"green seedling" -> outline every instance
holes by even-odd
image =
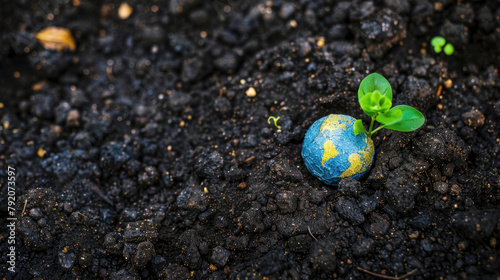
[[[374,133],[383,128],[398,131],[407,132],[415,130],[422,126],[426,119],[421,112],[411,106],[405,105],[399,105],[392,107],[392,89],[389,82],[381,75],[377,73],[372,73],[363,79],[358,90],[358,100],[362,109],[367,115],[371,117],[371,121],[368,132],[365,130],[361,119],[355,121],[354,126],[354,134],[364,133],[370,138]],[[374,129],[375,122],[382,124]]]
[[[271,124],[271,120],[275,121],[274,122],[274,124],[278,130],[282,129],[280,128],[282,127],[277,124],[277,123],[280,118],[281,117],[277,117],[271,116],[268,118],[268,124]]]
[[[446,41],[444,37],[440,36],[436,36],[431,39],[431,44],[434,48],[434,51],[437,53],[441,53],[444,49],[444,53],[447,55],[452,55],[454,52],[454,46],[450,43],[446,43]]]
[[[431,39],[431,44],[434,48],[434,50],[436,53],[440,53],[441,52],[443,47],[445,46],[446,42],[446,41],[443,37],[439,36],[436,36]]]
[[[449,43],[445,45],[444,49],[444,53],[447,55],[452,55],[454,52],[454,46]]]

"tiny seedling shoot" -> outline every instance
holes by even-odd
[[[361,119],[357,120],[347,115],[331,114],[320,119],[313,123],[306,133],[303,143],[301,155],[308,170],[321,181],[328,185],[338,185],[342,178],[351,177],[358,180],[367,174],[373,163],[375,147],[371,138],[373,134],[383,128],[399,131],[414,131],[424,124],[425,118],[418,110],[410,106],[404,105],[392,106],[392,89],[388,81],[380,74],[374,73],[369,75],[361,82],[358,92],[358,99],[362,109],[371,119],[368,131],[364,127]],[[375,128],[376,121],[379,125]]]
[[[268,124],[271,124],[271,120],[275,121],[274,122],[275,127],[279,129],[277,130],[281,130],[281,125],[280,127],[277,123],[280,118],[281,117],[278,117],[270,116],[267,121],[268,121]]]
[[[415,130],[422,126],[425,120],[423,114],[413,107],[406,105],[398,105],[392,108],[392,89],[386,78],[377,73],[372,73],[362,80],[358,92],[358,100],[362,109],[367,115],[371,117],[371,121],[368,132],[365,130],[361,119],[355,121],[354,126],[354,134],[364,133],[370,138],[374,133],[383,128],[398,131],[407,132]],[[374,129],[375,122],[382,124]]]
[[[431,45],[433,46],[434,50],[437,53],[441,53],[443,50],[446,55],[452,55],[454,52],[454,46],[450,43],[446,43],[446,41],[444,37],[440,36],[436,36],[431,39]]]

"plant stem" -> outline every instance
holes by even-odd
[[[376,113],[373,117],[372,115],[372,118],[368,133],[368,137],[372,138],[371,137],[373,128],[376,116],[378,115]]]
[[[370,137],[372,135],[377,131],[385,127],[385,125],[382,125],[376,128],[376,129],[371,132]]]

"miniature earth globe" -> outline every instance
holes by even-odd
[[[361,179],[369,170],[373,161],[374,153],[374,143],[364,132],[357,135],[354,134],[353,126],[356,119],[346,115],[336,114],[331,114],[318,120],[310,127],[305,136],[301,154],[308,170],[321,181],[329,185],[337,185],[342,178],[352,177],[357,180]]]

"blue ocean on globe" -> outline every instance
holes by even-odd
[[[361,179],[369,170],[373,161],[374,153],[374,145],[372,140],[363,133],[355,135],[353,129],[355,119],[347,115],[335,114],[331,114],[318,120],[310,127],[305,136],[301,153],[307,168],[313,175],[326,184],[331,185],[338,185],[339,181],[343,178],[351,177],[357,180]]]

